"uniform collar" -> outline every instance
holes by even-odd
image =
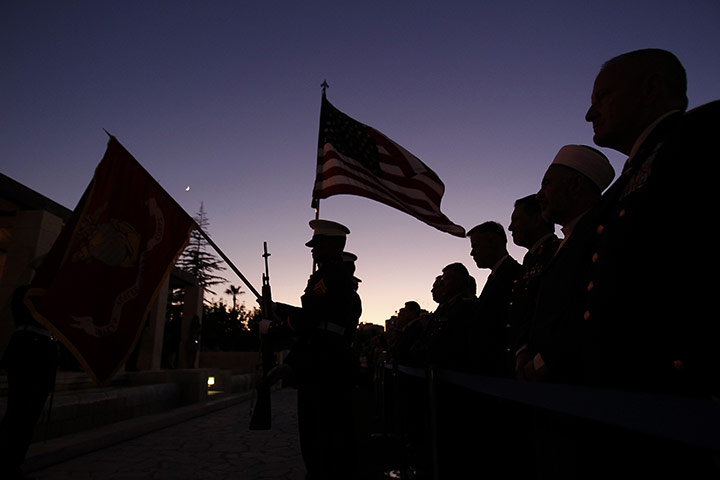
[[[683,110],[675,109],[667,112],[659,117],[646,128],[636,140],[632,148],[629,156],[626,161],[625,166],[629,164],[637,153],[642,145],[658,124],[671,115],[682,111]]]
[[[530,254],[536,253],[539,248],[549,239],[555,235],[554,232],[549,232],[551,233],[546,234],[536,241],[534,245],[528,250],[528,253],[532,253]]]
[[[491,275],[497,271],[500,266],[509,256],[509,254],[505,254],[493,267],[491,270]]]

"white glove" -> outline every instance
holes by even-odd
[[[270,327],[273,322],[272,320],[264,319],[262,319],[259,324],[259,333],[262,335],[267,334]]]

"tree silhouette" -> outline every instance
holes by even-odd
[[[241,294],[242,294],[246,293],[240,289],[242,287],[231,285],[223,292],[228,295],[232,296],[233,305],[231,310],[236,311],[237,309],[237,296]]]
[[[244,305],[240,305],[237,310],[228,311],[228,307],[220,300],[204,307],[202,327],[202,351],[246,351],[257,352],[259,345],[258,323],[262,316],[258,307],[249,310]]]
[[[227,283],[226,279],[215,273],[225,270],[221,260],[210,251],[208,243],[199,231],[196,228],[192,233],[188,244],[176,263],[179,268],[194,275],[197,279],[198,285],[203,287],[204,291],[215,294],[211,287],[218,284]],[[203,202],[201,202],[199,211],[193,218],[199,227],[206,233],[208,233],[209,220],[204,210]]]

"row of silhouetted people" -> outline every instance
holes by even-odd
[[[685,69],[673,54],[656,48],[629,52],[604,63],[595,81],[586,120],[593,125],[595,146],[613,149],[628,156],[621,172],[616,173],[603,153],[590,145],[562,145],[538,182],[539,191],[517,199],[508,228],[515,244],[528,250],[520,263],[508,254],[506,232],[501,224],[490,220],[467,231],[475,266],[491,272],[481,290],[461,260],[444,267],[431,286],[437,308],[432,312],[421,312],[416,302],[409,301],[398,313],[398,328],[389,335],[388,351],[391,361],[410,366],[430,365],[460,372],[529,381],[675,395],[710,401],[717,400],[719,376],[718,318],[711,310],[711,268],[698,254],[703,240],[692,233],[711,218],[713,184],[707,169],[717,155],[712,142],[719,126],[720,101],[688,110]],[[458,394],[446,408],[459,410],[448,416],[458,422],[474,422],[471,413],[482,419],[474,436],[495,435],[486,452],[492,452],[494,461],[507,465],[509,471],[530,465],[532,474],[545,478],[602,478],[616,474],[646,477],[661,473],[701,479],[719,474],[711,451],[631,432],[621,432],[592,423],[538,411],[504,408],[492,414],[478,412],[479,405],[492,409],[493,402],[465,403]],[[457,473],[474,461],[473,451],[451,433],[441,440],[452,445],[443,471]],[[512,459],[520,452],[534,457],[522,467]],[[561,228],[561,238],[555,235],[556,224]]]

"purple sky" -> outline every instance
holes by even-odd
[[[202,201],[210,220],[209,234],[258,290],[261,285],[263,240],[268,242],[274,299],[297,304],[313,265],[308,250],[311,193],[314,179],[322,80],[329,82],[328,98],[339,110],[383,132],[429,165],[445,181],[444,214],[467,229],[486,220],[497,220],[507,228],[514,199],[536,192],[545,169],[561,146],[570,143],[592,144],[592,127],[584,121],[593,80],[602,62],[625,51],[649,47],[669,48],[682,60],[688,72],[690,108],[719,98],[720,72],[720,2],[706,1],[504,2],[424,1],[332,2],[159,1],[3,2],[0,6],[0,172],[73,209],[104,152],[107,138],[102,128],[111,132],[191,215],[196,213]],[[408,300],[417,300],[425,309],[435,309],[429,291],[435,277],[447,263],[464,262],[482,288],[489,271],[477,269],[469,255],[469,242],[433,229],[401,212],[361,197],[335,196],[320,202],[320,217],[345,223],[352,230],[346,249],[357,254],[364,322],[382,323]],[[616,152],[604,150],[618,171],[624,159]],[[520,261],[525,251],[509,242],[509,252]],[[242,284],[229,268],[224,274],[232,284]],[[242,297],[247,305],[255,305],[249,293]]]

